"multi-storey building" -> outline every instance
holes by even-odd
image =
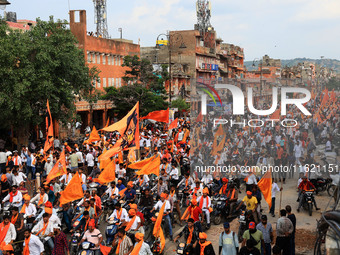
[[[134,44],[133,41],[124,39],[107,39],[95,36],[95,33],[87,31],[86,14],[85,10],[76,11],[71,9],[70,14],[70,29],[78,41],[78,47],[84,50],[84,54],[89,68],[95,67],[100,71],[99,76],[99,81],[93,81],[93,86],[99,90],[103,90],[108,87],[114,87],[118,88],[124,85],[123,77],[127,68],[122,66],[123,62],[123,58],[127,55],[135,55],[140,56],[140,47],[138,44]],[[111,110],[113,107],[112,102],[100,100],[93,104],[90,104],[85,101],[80,101],[76,103],[77,112],[81,117],[83,125],[82,128],[93,123],[98,128],[102,128],[105,124],[108,117],[113,117]]]

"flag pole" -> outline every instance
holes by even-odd
[[[281,182],[280,195],[280,207],[279,207],[281,211],[282,206],[281,208],[282,202],[282,197],[283,183],[283,179],[284,178],[280,177]]]

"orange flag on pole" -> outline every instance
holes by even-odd
[[[98,159],[101,161],[101,160],[105,160],[109,159],[120,152],[122,149],[121,144],[122,146],[122,141],[123,141],[121,137],[115,144],[112,148],[105,152],[105,154],[100,155]]]
[[[178,119],[177,117],[174,121],[173,120],[169,126],[168,130],[170,130],[176,128],[177,128],[178,124]]]
[[[153,232],[154,237],[156,238],[160,237],[161,249],[159,253],[161,254],[164,249],[165,245],[165,239],[161,225],[163,216],[166,203],[166,200],[165,200],[159,212],[158,216],[154,225]]]
[[[94,125],[92,131],[90,134],[88,141],[90,143],[97,141],[99,141],[101,139],[99,135],[97,130],[96,129]]]
[[[62,205],[84,197],[84,195],[82,187],[82,181],[78,173],[75,173],[73,177],[70,182],[66,187],[64,191],[61,191],[60,202],[61,207]]]
[[[163,110],[150,112],[147,116],[140,118],[143,119],[147,119],[156,120],[154,121],[169,123],[169,107],[167,110]]]
[[[110,118],[109,119],[108,117],[107,122],[104,128],[108,127],[109,126]]]
[[[270,209],[272,205],[272,175],[270,171],[267,171],[263,176],[260,181],[259,181],[257,186],[258,186],[262,193],[265,199],[269,206]]]
[[[215,134],[215,136],[219,136],[224,135],[224,131],[223,130],[222,125],[219,125],[219,127]]]
[[[160,162],[160,157],[157,153],[157,155],[153,156],[151,161],[150,161],[145,165],[137,172],[136,171],[136,175],[147,175],[154,174],[157,176],[159,176],[160,169],[160,165],[161,161]]]
[[[50,181],[57,177],[58,177],[62,175],[67,174],[66,166],[66,162],[65,151],[63,150],[60,155],[60,156],[58,160],[51,170],[46,179],[46,183],[50,183]]]
[[[130,111],[126,116],[119,121],[107,127],[102,129],[102,131],[109,132],[111,132],[118,131],[122,137],[122,142],[123,146],[122,149],[130,148],[134,148],[138,149],[140,148],[140,144],[139,139],[140,139],[139,132],[139,102],[136,103],[136,104]]]
[[[53,126],[51,114],[49,105],[49,101],[47,99],[47,108],[46,125],[46,129],[47,137],[51,137],[55,136],[53,134]]]
[[[133,163],[134,162],[136,161],[136,154],[134,149],[129,149],[128,158],[129,162]]]
[[[116,167],[115,160],[112,160],[104,169],[97,178],[94,179],[94,181],[102,184],[107,183],[109,183],[115,180],[116,179],[115,172]]]
[[[135,169],[140,169],[154,159],[154,155],[153,157],[147,158],[143,160],[136,162],[132,164],[128,165],[128,168]]]

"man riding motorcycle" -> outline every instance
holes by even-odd
[[[199,232],[198,228],[194,225],[194,219],[190,218],[189,217],[187,225],[184,227],[183,231],[182,231],[178,234],[174,240],[174,242],[175,242],[184,235],[185,241],[186,244],[190,244],[195,248],[199,239]]]
[[[211,200],[209,196],[208,197],[209,192],[208,188],[204,188],[203,191],[203,196],[199,197],[197,201],[199,206],[205,215],[206,217],[207,223],[207,227],[209,230],[210,226],[210,212],[212,211],[211,206]]]
[[[308,180],[306,176],[303,176],[302,181],[299,185],[298,187],[299,191],[299,197],[297,201],[299,202],[299,205],[297,211],[299,212],[303,202],[303,197],[305,192],[309,190],[315,190],[315,186]],[[318,208],[315,200],[313,196],[313,202],[316,209],[316,210],[320,210],[320,208]]]

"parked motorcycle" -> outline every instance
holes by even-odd
[[[316,194],[318,194],[320,192],[328,190],[328,188],[331,184],[332,183],[332,179],[330,178],[325,178],[327,179],[320,177],[316,179],[311,179],[312,184],[315,186],[316,190]]]

